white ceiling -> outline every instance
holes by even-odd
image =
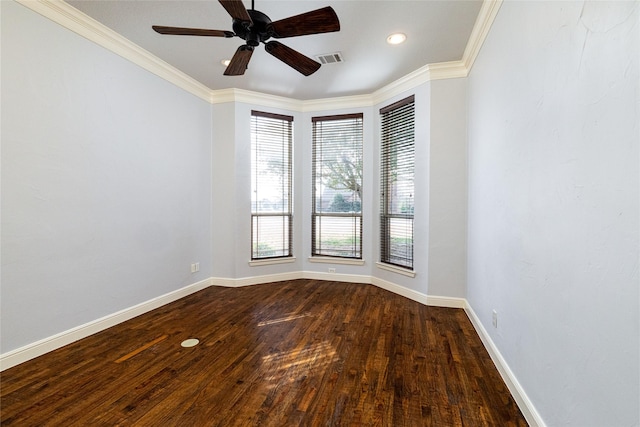
[[[245,42],[239,38],[225,38],[161,35],[151,29],[152,25],[231,30],[231,18],[217,0],[68,0],[70,4],[213,90],[236,88],[304,100],[368,94],[428,64],[461,59],[483,0],[365,0],[298,0],[294,1],[268,0],[255,0],[255,8],[266,14],[274,21],[326,6],[333,6],[342,25],[339,32],[280,39],[282,43],[312,58],[316,55],[341,51],[344,63],[323,65],[315,74],[305,77],[267,53],[262,46],[257,48],[251,59],[247,72],[242,76],[225,76],[221,60],[231,58],[238,46]],[[391,46],[386,43],[386,36],[399,31],[407,34],[407,41],[403,45]],[[244,5],[250,9],[251,1],[245,0]]]

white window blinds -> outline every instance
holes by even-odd
[[[414,97],[412,96],[380,109],[381,121],[381,210],[380,227],[381,249],[380,258],[381,262],[413,270],[414,187],[415,133]]]
[[[251,175],[252,191],[251,195],[252,217],[251,231],[252,249],[251,259],[255,260],[260,259],[292,256],[292,202],[291,198],[292,154],[292,139],[293,117],[256,111],[252,111],[251,130]]]
[[[312,154],[312,256],[324,256],[362,259],[362,167],[363,145],[363,114],[358,114],[317,117],[312,118],[313,129]]]

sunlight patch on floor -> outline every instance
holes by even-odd
[[[300,314],[292,314],[281,318],[263,321],[258,323],[258,326],[264,326],[285,322],[300,319],[300,318],[311,317],[311,313],[307,312],[308,313]]]
[[[301,373],[305,375],[313,370],[323,368],[340,359],[339,358],[335,349],[327,340],[304,348],[281,352],[263,357],[263,363],[266,369],[275,370],[275,372],[267,378],[270,381],[279,381],[286,376],[290,377],[290,381],[294,381]]]

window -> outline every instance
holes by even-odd
[[[252,245],[251,260],[292,256],[292,202],[291,198],[292,154],[292,139],[293,117],[262,112],[252,111],[251,130],[251,171],[252,193],[251,197],[252,221],[251,233]]]
[[[312,256],[324,256],[362,259],[362,215],[361,206],[362,184],[363,114],[346,115],[318,117],[312,118],[313,129],[312,166]]]
[[[414,111],[414,96],[380,109],[381,121],[381,213],[380,224],[381,252],[380,256],[381,262],[413,270],[413,235],[414,213],[414,124],[415,120]]]

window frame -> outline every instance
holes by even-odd
[[[380,109],[380,256],[380,264],[414,272],[414,228],[415,220],[414,215],[415,197],[415,94]],[[391,152],[393,148],[398,152],[408,155],[412,162],[408,165],[402,164],[402,169],[409,168],[411,172],[411,186],[410,190],[412,199],[410,212],[404,213],[393,212],[393,207],[397,201],[393,197],[392,185]],[[398,255],[398,250],[394,254],[391,233],[393,220],[404,221],[409,227],[411,232],[405,232],[402,238],[406,239],[410,238],[410,245],[403,255]],[[401,133],[400,137],[394,136],[390,132]],[[401,168],[396,164],[394,172]]]
[[[261,262],[284,260],[293,258],[293,141],[293,130],[294,120],[293,116],[260,111],[251,109],[251,180],[252,184],[251,195],[251,220],[250,233],[251,251],[250,264],[259,266]],[[282,137],[286,153],[287,165],[283,170],[283,176],[286,176],[286,184],[283,188],[283,197],[286,192],[286,208],[281,212],[259,212],[257,206],[257,194],[255,198],[256,203],[254,207],[254,191],[254,180],[257,181],[256,170],[256,160],[258,152],[253,145],[258,143],[258,139],[253,136],[257,134],[258,121],[262,119],[280,120],[287,130],[280,135],[275,133],[267,136]],[[284,254],[269,256],[260,256],[260,252],[255,250],[258,243],[260,218],[269,218],[282,217],[284,224],[282,228],[283,238],[283,247],[276,249]]]
[[[345,114],[312,117],[312,169],[311,178],[312,182],[311,231],[311,257],[315,259],[325,258],[338,260],[351,260],[355,261],[363,259],[363,224],[362,201],[364,147],[364,114],[361,112]],[[318,183],[317,170],[321,163],[317,161],[318,145],[321,141],[318,135],[318,127],[324,122],[355,120],[352,125],[345,126],[346,130],[354,133],[359,140],[359,151],[356,155],[360,164],[359,180],[356,184],[359,188],[360,207],[359,212],[322,212],[318,211],[316,192]],[[353,232],[350,236],[354,242],[351,248],[351,255],[339,255],[329,251],[338,249],[323,247],[318,240],[318,233],[323,233],[317,229],[321,226],[323,218],[353,219]]]

